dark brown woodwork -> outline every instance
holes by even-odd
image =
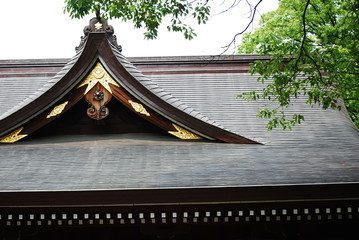
[[[110,101],[112,97],[111,93],[106,90],[100,83],[97,83],[85,96],[86,101],[92,106],[87,109],[87,115],[92,118],[96,120],[99,120],[104,118],[108,116],[109,114],[109,110],[105,105]]]
[[[52,136],[67,135],[112,134],[135,133],[146,133],[165,134],[167,133],[154,125],[139,117],[115,99],[113,99],[106,105],[109,109],[110,113],[107,117],[100,120],[96,120],[88,116],[86,110],[88,108],[88,104],[85,99],[81,99],[77,104],[73,106],[64,114],[63,114],[50,123],[44,126],[28,136],[27,138],[34,138]]]
[[[150,108],[146,106],[146,110],[149,112],[151,117],[148,117],[140,113],[135,112],[138,116],[155,125],[166,131],[166,132],[171,131],[176,131],[171,122],[167,119],[157,113]],[[129,100],[131,100],[136,102],[140,102],[140,101],[126,91],[125,89],[111,85],[111,89],[115,98],[119,101],[125,106],[132,111],[134,110],[129,102]]]
[[[307,185],[266,186],[229,187],[207,188],[160,189],[107,190],[101,191],[71,191],[37,192],[0,192],[0,208],[13,207],[43,207],[48,206],[66,207],[74,206],[79,207],[94,206],[121,206],[126,207],[133,206],[137,206],[146,208],[152,205],[154,206],[191,205],[197,206],[208,203],[215,204],[236,204],[279,203],[283,206],[284,203],[299,202],[321,202],[350,201],[359,202],[359,183],[348,183],[346,184],[329,184]]]
[[[84,94],[85,88],[80,88],[82,89],[75,89],[71,92],[70,92],[61,99],[45,109],[44,109],[43,113],[40,114],[26,123],[24,129],[22,133],[25,134],[29,135],[41,128],[49,124],[53,121],[62,116],[77,103],[82,99]],[[68,101],[68,103],[63,111],[58,115],[53,117],[47,118],[47,115],[52,111],[53,107],[64,102],[64,101]]]

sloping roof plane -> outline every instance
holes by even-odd
[[[305,114],[305,122],[290,131],[275,130],[267,133],[264,121],[255,117],[258,108],[266,107],[267,101],[245,102],[236,98],[236,94],[263,87],[248,71],[250,62],[266,59],[257,55],[124,58],[115,40],[112,28],[104,23],[103,29],[97,30],[91,25],[85,29],[85,35],[73,59],[33,60],[0,60],[0,137],[2,141],[15,140],[16,144],[0,144],[0,222],[12,226],[29,223],[46,225],[45,218],[53,225],[64,224],[68,220],[79,225],[92,222],[136,224],[171,221],[165,217],[177,213],[183,217],[172,220],[184,223],[192,217],[191,223],[210,224],[246,221],[261,222],[289,220],[324,219],[328,220],[347,217],[358,222],[359,182],[359,133],[345,111],[324,110],[317,106],[308,106],[303,99],[297,99],[287,111]],[[200,137],[205,140],[184,141],[174,137],[170,133],[189,138]],[[77,219],[63,219],[61,214],[77,214]],[[222,142],[237,143],[263,143],[259,144],[227,144]],[[27,207],[32,211],[22,212]],[[22,214],[20,220],[15,214]],[[91,215],[90,220],[83,213]]]

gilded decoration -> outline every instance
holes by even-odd
[[[13,143],[27,136],[27,134],[23,134],[19,135],[19,134],[23,129],[23,127],[20,128],[5,136],[1,138],[0,139],[0,143]]]
[[[94,24],[95,29],[97,30],[101,30],[103,28],[103,24],[99,22],[96,22],[98,23]]]
[[[59,105],[54,107],[54,109],[49,113],[51,114],[47,115],[47,118],[50,118],[58,115],[61,114],[64,109],[68,103],[68,101],[65,102]]]
[[[149,114],[145,108],[144,108],[142,104],[128,100],[128,101],[131,105],[135,111],[141,114],[148,116],[150,116],[150,112]]]
[[[79,88],[87,84],[87,88],[84,94],[85,95],[98,83],[99,83],[107,90],[112,94],[111,88],[110,88],[109,84],[111,84],[115,86],[120,87],[118,83],[109,75],[100,62],[98,62],[93,69],[80,84],[77,88]]]
[[[173,131],[169,131],[167,132],[181,139],[190,140],[201,139],[201,137],[191,132],[186,130],[175,124],[172,124],[175,129],[176,127],[177,132]]]

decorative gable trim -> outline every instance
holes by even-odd
[[[114,85],[115,86],[120,87],[116,81],[109,75],[100,62],[97,62],[94,68],[93,69],[80,84],[77,88],[87,85],[87,87],[84,94],[86,94],[98,83],[99,83],[108,91],[112,94],[112,91],[109,85],[110,84]]]
[[[0,139],[0,143],[13,143],[27,136],[27,134],[20,134],[20,133],[23,129],[23,127],[20,128],[5,136],[1,138]]]

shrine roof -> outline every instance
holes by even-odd
[[[217,67],[218,73],[204,72],[193,74],[187,72],[174,74],[170,73],[150,74],[149,78],[161,87],[168,90],[171,94],[193,108],[198,109],[208,117],[231,130],[260,141],[263,145],[249,145],[227,144],[215,142],[184,142],[168,136],[152,134],[94,135],[57,136],[37,139],[30,139],[10,145],[0,145],[1,156],[6,156],[6,160],[1,161],[0,187],[1,191],[75,190],[172,188],[217,187],[259,185],[308,184],[358,182],[359,158],[359,134],[350,121],[345,111],[323,110],[316,106],[307,106],[304,99],[299,99],[289,111],[305,113],[306,121],[291,131],[275,130],[269,133],[265,128],[265,122],[255,117],[257,108],[264,106],[265,102],[243,102],[235,97],[237,93],[261,86],[256,81],[256,77],[246,73],[235,73],[221,72],[221,67]],[[11,81],[6,90],[24,94],[37,89],[46,82],[47,77],[31,77],[1,78],[5,82]],[[2,94],[1,103],[5,106],[9,99]],[[20,82],[24,89],[10,88]],[[156,58],[152,58],[153,64],[159,64]],[[177,71],[181,68],[173,67]]]
[[[268,132],[265,127],[265,121],[256,118],[257,109],[265,107],[268,103],[264,101],[246,102],[236,98],[238,93],[263,88],[256,80],[258,76],[248,73],[249,64],[255,60],[263,60],[263,57],[255,55],[208,56],[125,58],[118,50],[117,46],[111,46],[117,60],[144,86],[161,99],[178,109],[209,124],[263,144],[227,144],[214,141],[183,141],[167,135],[151,133],[101,134],[83,135],[59,135],[25,139],[13,144],[0,144],[1,159],[0,164],[0,192],[21,191],[64,191],[87,190],[118,190],[168,188],[193,188],[286,185],[341,183],[359,182],[359,133],[345,111],[323,110],[318,106],[308,106],[303,98],[298,98],[288,110],[289,113],[304,113],[305,121],[291,131],[285,131],[278,129]],[[5,60],[0,61],[0,121],[20,111],[50,90],[73,69],[79,61],[84,49],[80,49],[73,59]]]

